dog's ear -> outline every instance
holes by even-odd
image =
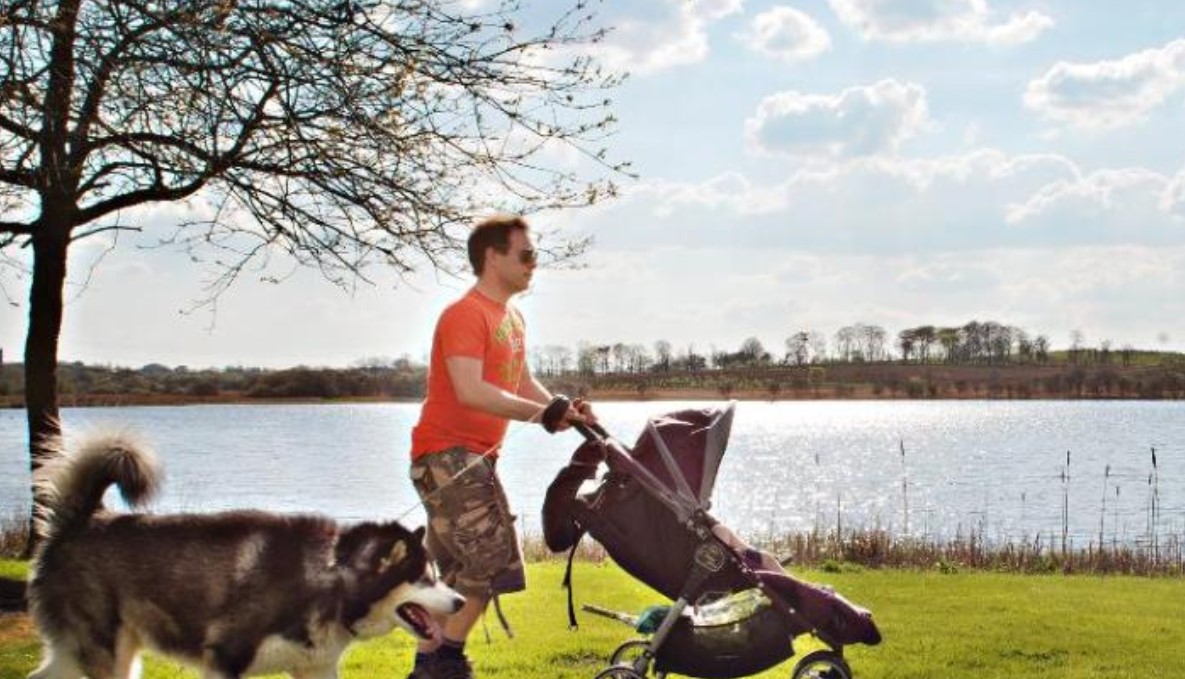
[[[393,564],[398,564],[404,561],[408,553],[408,548],[407,543],[403,540],[397,540],[393,545],[388,555],[381,561],[381,569],[385,570]]]
[[[423,544],[426,531],[426,526],[420,526],[415,529],[412,533],[412,537],[414,541],[418,543]]]

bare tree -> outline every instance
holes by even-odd
[[[665,372],[670,370],[672,355],[672,346],[670,342],[665,340],[659,340],[654,343],[655,357],[655,362],[654,366],[656,370]]]
[[[601,71],[579,48],[602,37],[583,1],[531,31],[519,27],[520,9],[511,1],[481,12],[442,0],[353,0],[309,3],[272,0],[5,0],[0,18],[0,261],[31,274],[25,368],[31,463],[36,470],[46,453],[42,441],[59,433],[56,366],[68,248],[85,237],[139,229],[135,207],[186,200],[201,216],[165,234],[162,240],[210,256],[221,272],[209,291],[214,298],[248,268],[279,252],[318,269],[334,282],[348,285],[376,264],[405,274],[420,267],[453,267],[464,226],[490,207],[525,212],[590,204],[615,192],[612,179],[626,167],[608,161],[603,143],[615,125],[606,94],[621,78]],[[557,146],[574,149],[586,159],[580,169],[549,167],[544,154]],[[553,254],[562,257],[580,249],[582,242],[556,244]],[[32,261],[15,255],[26,246]]]
[[[737,354],[741,359],[741,364],[752,366],[763,365],[770,362],[771,357],[759,339],[755,337],[749,337],[744,340]]]
[[[532,348],[532,366],[541,374],[551,376],[562,375],[567,369],[572,356],[569,349],[562,345],[551,344]]]
[[[580,374],[587,376],[591,376],[596,373],[599,362],[599,348],[585,341],[581,341],[578,345],[577,352],[577,369]]]
[[[887,332],[883,327],[876,325],[862,325],[862,338],[864,349],[865,360],[872,361],[879,361],[887,359],[887,353],[885,348],[885,344],[887,337]]]
[[[1110,339],[1105,339],[1099,342],[1098,361],[1101,364],[1105,365],[1110,363],[1112,351],[1113,343]]]
[[[611,345],[599,345],[594,348],[597,359],[597,363],[598,369],[601,374],[610,374],[610,365]]]
[[[918,336],[917,329],[905,329],[899,332],[897,344],[900,349],[903,363],[908,363],[914,351],[915,346],[918,344]]]
[[[572,362],[572,351],[568,346],[552,344],[543,347],[543,352],[546,357],[549,368],[552,375],[562,375],[570,370]]]
[[[845,362],[856,360],[859,355],[858,334],[859,330],[859,326],[843,326],[835,334],[835,343],[836,359]]]
[[[931,348],[937,339],[937,331],[935,327],[931,325],[925,325],[914,328],[914,336],[917,347],[917,354],[919,363],[928,363],[930,359],[930,352]]]
[[[1033,341],[1028,332],[1018,327],[1014,327],[1013,331],[1016,341],[1018,358],[1021,362],[1028,363],[1032,361],[1034,350]]]
[[[1082,350],[1085,343],[1085,335],[1081,329],[1073,329],[1070,334],[1071,341],[1069,349],[1069,353],[1071,361],[1075,365],[1079,363]]]
[[[807,331],[803,330],[793,334],[785,340],[786,354],[786,362],[799,366],[805,365],[809,360],[811,356],[811,334]]]
[[[827,355],[827,344],[825,335],[817,331],[809,331],[810,338],[811,360],[812,363],[817,363],[826,359]]]
[[[610,346],[610,351],[612,359],[612,366],[611,371],[615,373],[626,372],[629,359],[629,348],[625,343],[617,342]]]
[[[1043,364],[1047,362],[1049,358],[1049,353],[1050,347],[1048,337],[1042,334],[1037,336],[1033,341],[1033,347],[1034,357],[1037,362]]]

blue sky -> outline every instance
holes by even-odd
[[[787,335],[804,328],[830,335],[853,322],[882,325],[892,335],[906,327],[994,320],[1048,336],[1054,346],[1066,346],[1077,329],[1090,344],[1185,350],[1185,4],[1155,1],[839,0],[760,2],[749,0],[632,0],[603,3],[601,17],[616,28],[598,53],[604,62],[629,68],[632,76],[613,96],[621,127],[610,145],[616,156],[633,160],[640,179],[624,182],[621,198],[589,209],[537,217],[540,226],[596,237],[582,269],[542,271],[522,301],[533,345],[625,342],[733,350],[752,335],[778,354]],[[221,298],[216,312],[179,313],[201,296],[202,270],[179,255],[122,246],[106,255],[66,313],[61,358],[119,365],[344,365],[371,356],[426,355],[435,314],[469,282],[426,273],[395,290],[386,282],[346,294],[301,271],[279,286],[244,280]],[[21,306],[0,308],[0,343],[9,357],[20,353],[24,330],[23,283],[4,282]],[[76,247],[72,271],[80,285],[101,246]],[[183,207],[155,209],[146,220],[165,224]]]

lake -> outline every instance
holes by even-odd
[[[862,527],[941,539],[976,531],[992,541],[1061,535],[1063,501],[1069,506],[1068,528],[1075,545],[1084,547],[1103,531],[1105,541],[1141,545],[1151,532],[1150,509],[1153,492],[1160,494],[1156,530],[1160,538],[1185,534],[1185,404],[1177,402],[1081,401],[802,401],[739,403],[713,501],[713,514],[747,536],[789,531]],[[221,405],[68,409],[61,413],[68,433],[99,427],[130,427],[155,444],[168,473],[164,493],[153,506],[154,511],[204,511],[247,507],[286,512],[320,512],[344,520],[398,518],[414,525],[424,520],[406,473],[409,432],[418,414],[419,404],[374,404]],[[528,532],[538,533],[544,490],[580,440],[574,431],[550,437],[537,426],[513,423],[499,464],[512,502]],[[0,410],[0,518],[27,512],[28,478],[24,411]],[[596,405],[603,424],[622,441],[632,442],[651,415],[686,407],[721,403],[605,402]]]

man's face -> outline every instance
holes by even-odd
[[[528,289],[536,264],[536,251],[528,233],[522,230],[514,230],[509,235],[507,253],[502,253],[491,247],[487,254],[486,266],[504,288],[514,294]]]

